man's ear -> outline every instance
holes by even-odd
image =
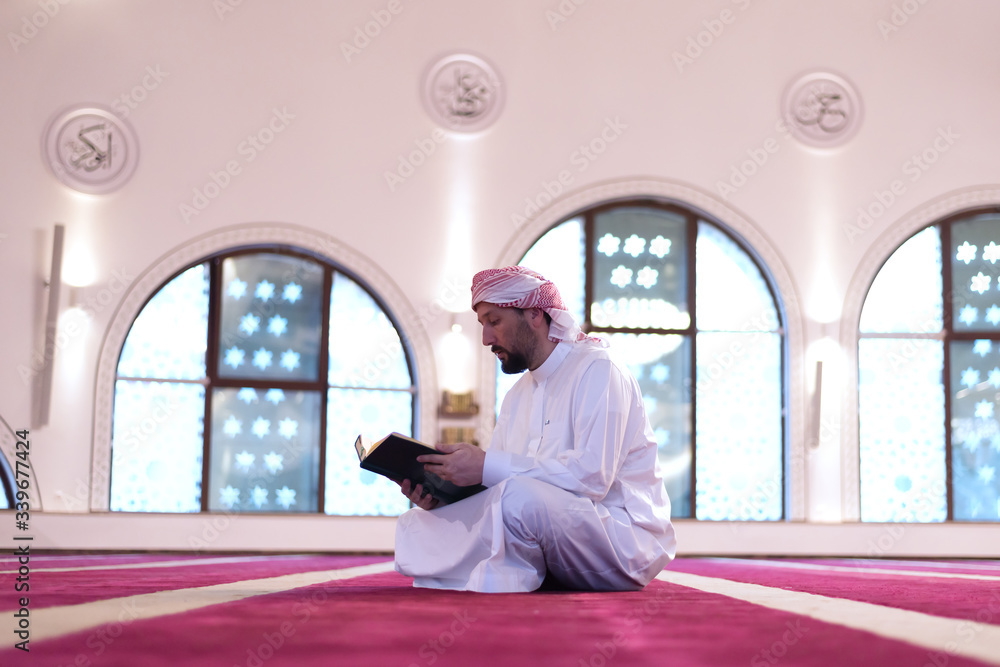
[[[529,308],[524,311],[532,328],[539,329],[537,328],[547,327],[544,310],[540,308],[534,307],[533,308]]]

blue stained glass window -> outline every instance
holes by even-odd
[[[966,212],[916,233],[893,253],[876,276],[861,314],[859,350],[859,407],[862,519],[868,521],[1000,521],[1000,482],[995,474],[1000,461],[1000,423],[995,415],[1000,388],[1000,272],[1000,211]]]
[[[198,512],[201,508],[204,405],[204,388],[201,384],[118,380],[116,384],[111,469],[111,497],[110,506],[111,510],[151,512]]]
[[[923,522],[943,521],[947,516],[944,419],[943,348],[941,341],[924,339],[875,338],[859,340],[859,417],[861,501],[861,517],[863,521],[885,522],[890,521]]]
[[[936,226],[919,232],[908,240],[893,253],[880,270],[867,294],[860,321],[860,330],[864,333],[928,333],[941,331],[943,324],[941,253],[940,235]]]
[[[329,382],[332,386],[379,388],[409,388],[412,383],[406,356],[398,333],[393,324],[373,298],[354,281],[340,273],[335,273],[331,297],[329,345],[330,349]]]
[[[950,259],[953,297],[951,300],[954,331],[1000,332],[1000,267],[997,263],[1000,253],[1000,215],[991,213],[955,222],[951,225],[952,251]]]
[[[687,327],[690,321],[687,299],[687,227],[685,219],[677,214],[647,207],[623,207],[596,214],[594,218],[596,245],[593,270],[593,299],[590,306],[590,317],[596,327],[678,329]]]
[[[195,512],[202,510],[268,513],[323,512],[330,514],[398,515],[409,506],[395,484],[360,473],[353,444],[359,432],[376,439],[393,430],[412,435],[416,392],[403,342],[387,314],[360,284],[320,261],[282,252],[241,253],[218,257],[188,269],[163,285],[137,316],[123,346],[118,369],[112,438],[111,509],[119,511]],[[218,330],[209,332],[210,292],[218,299]],[[205,366],[213,348],[219,364]],[[321,470],[320,455],[325,447],[326,466]],[[329,368],[319,369],[325,355]],[[346,391],[337,385],[357,386]]]
[[[318,509],[320,392],[243,387],[214,389],[212,402],[213,423],[210,487],[213,491],[208,500],[209,510],[233,510],[241,512],[314,512]]]
[[[218,373],[222,377],[284,380],[316,380],[319,376],[319,356],[321,347],[323,286],[324,270],[317,262],[285,255],[259,253],[226,258],[222,263],[221,317]]]
[[[702,222],[698,227],[696,250],[697,273],[696,288],[696,302],[698,306],[698,331],[774,331],[780,326],[776,304],[760,268],[746,252],[730,237],[717,227]]]
[[[327,452],[326,510],[328,514],[373,515],[399,515],[409,507],[409,501],[401,494],[399,486],[382,476],[360,469],[353,444],[358,435],[362,434],[372,442],[394,431],[406,434],[412,433],[413,399],[408,391],[376,391],[353,389],[331,389],[329,396],[328,441],[330,445]]]
[[[538,239],[519,263],[538,271],[557,284],[569,309],[591,334],[610,339],[613,351],[631,370],[639,382],[659,453],[659,461],[674,516],[734,520],[776,520],[784,517],[784,406],[782,370],[783,336],[778,305],[762,268],[741,245],[719,227],[683,207],[624,202],[617,206],[601,206],[559,223]],[[497,363],[497,412],[506,393],[521,376],[502,374]],[[690,303],[691,265],[694,269],[694,303]],[[589,280],[592,300],[584,313]]]
[[[997,410],[1000,393],[1000,340],[979,339],[972,341],[954,341],[950,344],[951,432],[952,447],[951,457],[954,492],[954,519],[974,521],[1000,521],[1000,480],[997,476],[1000,460],[1000,415]]]
[[[207,343],[209,277],[207,264],[199,264],[185,271],[162,287],[145,306],[133,323],[120,355],[118,374],[122,377],[153,378],[180,380],[196,380],[206,377],[205,359]]]
[[[775,520],[782,518],[783,498],[782,426],[781,355],[781,336],[775,333],[699,333],[697,338],[696,423],[696,475],[697,479],[696,516],[703,519]]]
[[[665,486],[670,497],[676,500],[676,506],[672,506],[672,512],[678,516],[691,516],[690,502],[692,457],[690,448],[691,436],[689,393],[684,384],[690,377],[690,342],[687,336],[678,335],[638,334],[615,333],[608,336],[613,351],[636,377],[641,389],[646,410],[658,448],[658,455]]]

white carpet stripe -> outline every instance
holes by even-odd
[[[1000,562],[996,561],[984,562],[980,560],[964,562],[946,562],[930,560],[906,560],[875,558],[867,559],[839,559],[845,562],[864,563],[878,563],[895,564],[916,567],[923,565],[931,566],[943,569],[958,569],[983,570],[989,572],[994,572],[1000,574]]]
[[[333,570],[300,573],[200,587],[188,588],[96,601],[74,605],[46,608],[31,611],[31,641],[49,639],[106,625],[117,624],[127,625],[137,620],[157,618],[257,596],[281,592],[327,582],[392,571],[394,562],[387,562]]]
[[[111,562],[101,565],[65,567],[32,567],[30,572],[65,572],[134,569],[181,567],[190,566],[224,564],[250,562],[262,562],[262,558],[258,556],[242,557],[191,559],[164,561],[156,561],[125,563],[115,563]],[[268,556],[267,561],[305,558],[309,556],[290,555],[288,556]],[[0,571],[0,574],[17,574],[17,569]],[[36,559],[32,557],[32,563]]]
[[[955,655],[980,660],[992,665],[1000,665],[1000,626],[957,619],[939,617],[917,612],[850,600],[793,591],[667,570],[656,576],[659,580],[744,601],[772,609],[801,615],[821,621],[916,645],[929,651],[928,663],[934,664],[929,654]],[[994,621],[1000,618],[1000,610],[985,609]]]
[[[894,575],[956,579],[966,579],[980,581],[993,581],[1000,582],[1000,575],[977,574],[946,572],[927,570],[909,570],[843,565],[824,564],[747,559],[713,558],[698,559],[707,562],[793,569],[827,571],[845,573],[867,573],[885,575]]]

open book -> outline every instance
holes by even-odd
[[[358,454],[361,468],[384,476],[398,483],[406,479],[411,480],[411,488],[421,483],[424,489],[443,504],[451,503],[475,494],[485,489],[483,485],[459,486],[424,470],[424,464],[415,459],[419,455],[440,453],[432,447],[400,433],[394,432],[371,445],[363,436],[359,435],[355,443],[355,448]]]

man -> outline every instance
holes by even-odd
[[[527,370],[506,396],[487,452],[469,444],[438,445],[439,454],[419,457],[427,469],[459,485],[484,484],[488,489],[461,501],[442,507],[418,485],[402,484],[402,490],[417,507],[399,517],[396,535],[396,570],[415,579],[414,586],[490,592],[524,592],[538,589],[547,575],[560,586],[580,590],[633,590],[643,588],[672,558],[676,547],[668,500],[658,470],[656,445],[638,384],[628,370],[611,360],[604,341],[583,334],[563,303],[556,286],[528,268],[513,266],[476,273],[472,288],[472,305],[483,328],[483,344],[498,356],[504,373],[520,373]]]

